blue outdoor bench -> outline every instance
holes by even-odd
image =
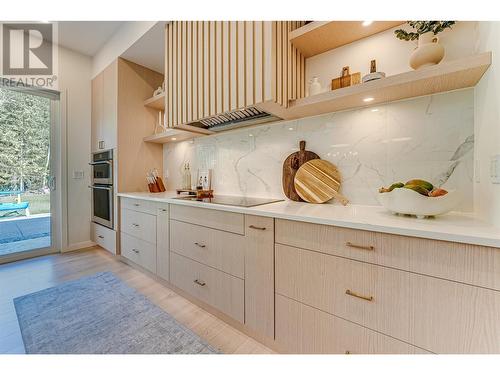
[[[29,209],[29,202],[21,202],[21,200],[20,196],[22,192],[20,191],[0,191],[0,196],[1,196],[17,195],[17,202],[15,203],[0,203],[0,212],[5,211],[6,211],[10,212],[2,216],[13,213],[20,210],[24,210],[26,216],[30,216]]]

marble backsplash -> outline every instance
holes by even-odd
[[[282,163],[289,154],[298,150],[299,140],[306,140],[306,149],[316,152],[320,157],[337,165],[343,177],[342,190],[353,204],[378,205],[376,197],[379,187],[397,181],[404,181],[414,178],[422,178],[448,189],[457,189],[462,192],[463,201],[458,210],[473,211],[473,204],[474,90],[469,89],[347,111],[236,130],[229,132],[178,143],[164,145],[164,174],[168,190],[179,188],[182,182],[181,174],[185,161],[190,163],[194,182],[197,169],[213,168],[213,187],[218,194],[255,196],[260,197],[284,197],[281,185]]]

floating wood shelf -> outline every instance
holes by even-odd
[[[391,76],[385,78],[331,91],[308,97],[290,101],[289,108],[280,115],[285,119],[294,119],[367,106],[438,93],[475,86],[491,64],[492,55],[490,51],[478,55],[474,55],[428,67]],[[373,98],[372,100],[364,101],[368,98]]]
[[[375,21],[366,26],[363,26],[363,21],[314,21],[291,32],[289,36],[289,41],[307,58],[364,38],[402,24],[404,21]]]
[[[163,111],[165,108],[165,91],[161,94],[157,95],[145,100],[144,102],[144,106],[152,108]]]
[[[163,144],[188,140],[194,138],[203,136],[213,134],[213,132],[206,130],[187,125],[177,127],[169,128],[167,131],[157,134],[146,137],[143,140],[144,142],[159,143]]]

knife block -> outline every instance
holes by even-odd
[[[155,183],[148,183],[148,188],[151,193],[157,193],[166,191],[166,189],[161,178],[159,177],[157,177]]]

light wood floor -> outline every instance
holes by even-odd
[[[149,298],[154,303],[222,352],[244,354],[273,353],[272,350],[254,340],[187,300],[145,274],[131,267],[116,259],[104,250],[99,248],[93,248],[82,251],[41,257],[0,265],[0,353],[24,353],[24,348],[13,303],[13,298],[60,284],[65,281],[79,278],[83,276],[105,271],[111,271],[130,286]]]

